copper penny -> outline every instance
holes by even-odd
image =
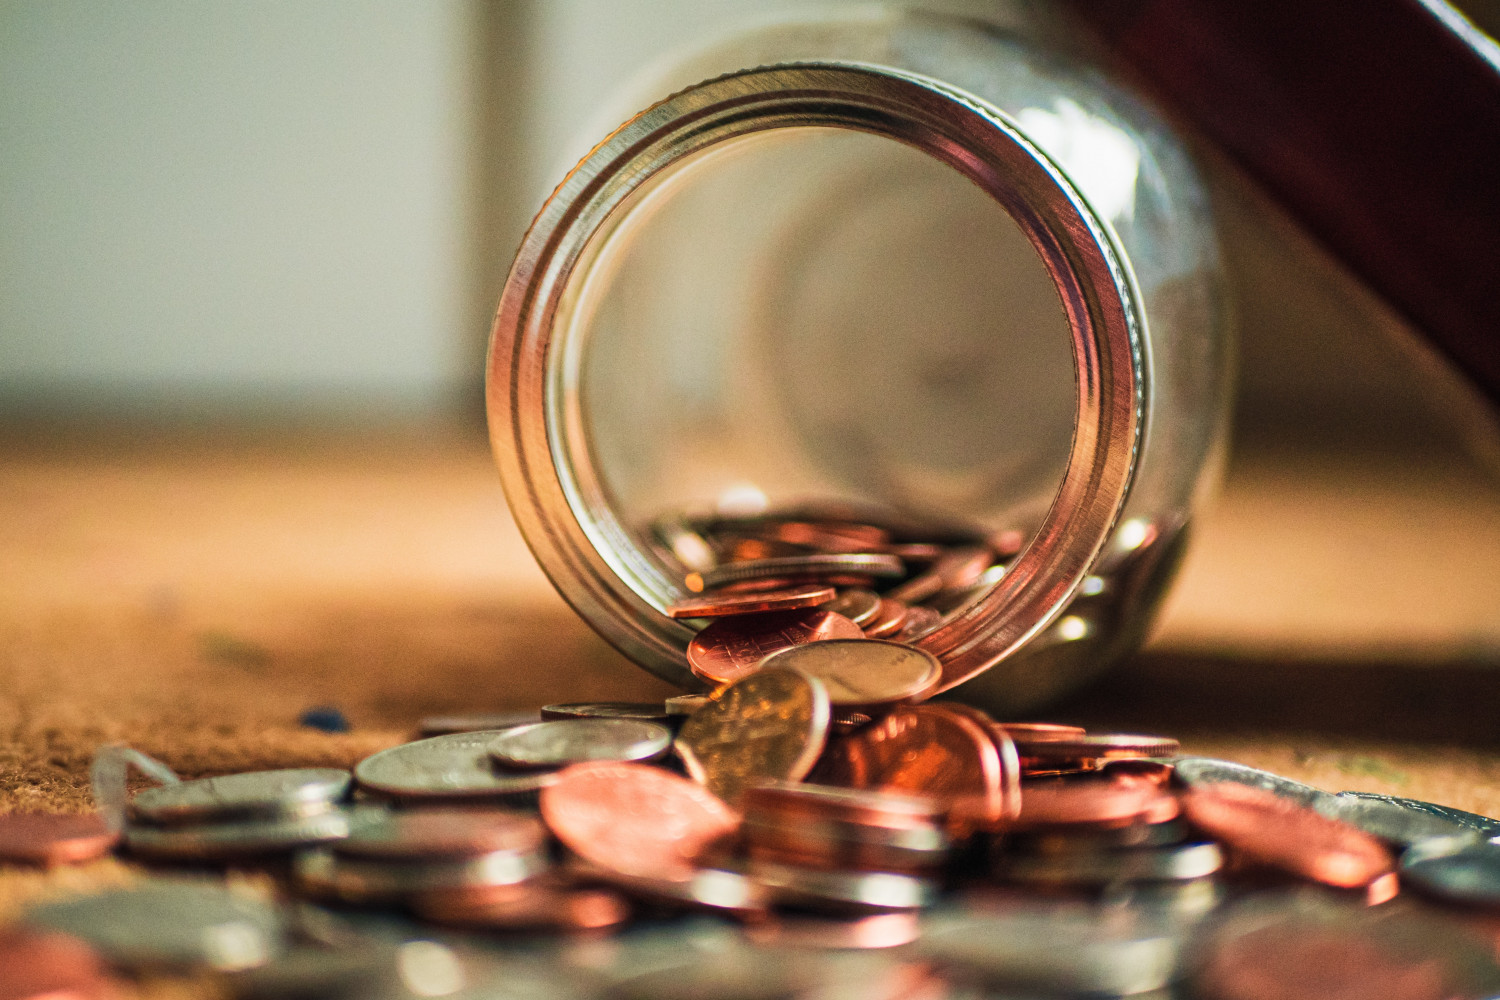
[[[833,600],[838,594],[834,588],[821,585],[809,585],[792,588],[760,592],[730,593],[717,593],[677,602],[667,609],[668,615],[675,619],[710,618],[778,611],[786,611],[815,607]]]
[[[1266,790],[1233,783],[1219,783],[1188,789],[1181,797],[1183,812],[1195,827],[1229,846],[1239,856],[1325,884],[1345,888],[1361,888],[1393,870],[1395,860],[1387,848],[1375,838],[1343,822],[1331,819]]]
[[[795,646],[767,657],[762,668],[779,667],[797,670],[821,681],[826,688],[831,705],[840,709],[872,708],[918,699],[932,691],[941,676],[941,665],[931,654],[907,645],[875,639],[840,639]]]
[[[1006,731],[1017,744],[1055,740],[1065,740],[1086,736],[1086,730],[1081,727],[1061,724],[1038,722],[997,722],[996,724]]]
[[[946,706],[927,704],[897,709],[885,718],[831,746],[819,771],[819,781],[856,788],[890,790],[930,796],[950,808],[962,803],[962,814],[951,818],[956,826],[966,829],[972,820],[995,823],[1006,815],[1005,775],[999,751],[987,730],[976,721]]]
[[[350,836],[332,845],[333,851],[344,856],[397,860],[419,860],[478,855],[501,851],[533,851],[543,845],[547,833],[535,816],[515,811],[479,808],[427,808],[387,811],[352,825]]]
[[[863,635],[870,638],[881,638],[893,635],[899,632],[907,618],[909,609],[907,604],[882,596],[878,612],[863,628]]]
[[[1012,734],[1019,754],[1024,758],[1048,761],[1071,760],[1101,761],[1133,758],[1174,756],[1181,748],[1176,738],[1128,734],[1104,734],[1062,737],[1044,733],[1038,737]]]
[[[558,839],[575,854],[598,866],[630,876],[690,879],[694,860],[715,841],[732,833],[740,822],[738,813],[698,783],[646,765],[607,762],[575,765],[561,772],[558,782],[543,791],[539,800],[542,817]]]
[[[13,928],[0,932],[0,996],[8,1000],[113,1000],[121,995],[107,974],[103,961],[87,944],[73,937],[57,932]]]
[[[902,829],[928,826],[941,818],[941,804],[929,797],[882,791],[863,790],[810,783],[785,782],[764,785],[748,790],[744,799],[745,810],[793,819],[820,820]]]
[[[894,637],[895,641],[907,643],[915,641],[933,631],[943,623],[944,615],[935,609],[919,605],[908,607],[908,612],[900,630]]]
[[[1166,822],[1175,817],[1180,808],[1176,797],[1156,787],[1135,787],[1099,781],[1082,780],[1035,787],[1023,787],[1021,813],[1012,824],[1016,829],[1030,829],[1063,826],[1115,827],[1141,822]]]
[[[822,605],[825,610],[842,615],[862,627],[872,620],[880,610],[881,599],[875,592],[861,588],[848,588],[839,592],[836,598]]]
[[[867,552],[886,543],[890,534],[879,528],[863,525],[828,523],[817,523],[805,521],[768,522],[758,527],[764,536],[819,551],[834,553],[854,553]]]
[[[944,702],[943,707],[949,711],[964,715],[985,729],[996,749],[1001,764],[1001,819],[1012,819],[1019,815],[1021,808],[1021,779],[1024,773],[1016,746],[1006,730],[1000,726],[985,711],[957,702]],[[960,802],[954,807],[960,816],[972,811],[976,822],[984,826],[994,821],[984,819],[986,806],[985,799],[976,803]]]
[[[906,573],[904,564],[896,557],[879,553],[818,553],[806,555],[787,556],[727,563],[702,572],[688,574],[684,581],[688,590],[698,593],[714,590],[728,584],[754,579],[774,578],[791,580],[824,579],[841,576],[900,578]]]
[[[753,672],[766,656],[790,647],[821,640],[863,638],[865,633],[848,618],[823,610],[805,610],[715,619],[692,639],[687,650],[688,664],[695,674],[717,684],[733,682]]]
[[[707,702],[684,723],[674,744],[689,774],[726,802],[736,804],[746,789],[769,780],[796,781],[805,776],[821,754],[827,738],[830,716],[829,696],[821,681],[797,670],[768,666],[711,694]]]
[[[0,860],[45,865],[76,863],[95,859],[109,852],[119,840],[118,832],[110,830],[99,814],[8,813],[0,816]]]

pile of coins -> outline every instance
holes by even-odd
[[[114,970],[209,969],[241,998],[340,997],[863,998],[1152,996],[1247,1000],[1488,997],[1499,991],[1500,821],[1416,801],[1322,790],[1230,762],[1183,756],[1173,738],[1089,731],[1058,723],[1002,721],[963,704],[925,700],[941,685],[941,664],[907,642],[1000,573],[1008,540],[926,542],[857,523],[767,518],[664,527],[657,533],[692,570],[676,617],[703,622],[687,656],[712,691],[652,704],[580,703],[498,718],[429,720],[423,738],[373,754],[353,768],[255,772],[166,784],[140,792],[125,806],[122,850],[142,862],[230,866],[237,875],[228,886],[174,878],[33,907],[0,952],[27,956],[32,995],[103,996]],[[17,863],[64,863],[117,850],[110,824],[95,818],[0,818],[0,855]],[[604,951],[578,943],[612,932]]]

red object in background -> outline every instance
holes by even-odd
[[[1071,7],[1179,113],[1232,156],[1318,238],[1411,320],[1494,401],[1500,404],[1500,51],[1439,0],[1366,0],[1354,6],[1302,0],[1258,0],[1252,3],[1193,0],[1075,0]]]

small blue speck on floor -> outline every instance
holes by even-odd
[[[314,707],[304,711],[299,717],[299,724],[306,727],[329,733],[342,733],[350,731],[350,725],[344,714],[337,707]]]

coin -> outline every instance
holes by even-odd
[[[710,618],[778,611],[795,610],[814,607],[833,601],[837,593],[834,588],[820,585],[809,585],[780,590],[756,592],[712,594],[698,598],[679,601],[668,607],[667,614],[675,619]]]
[[[554,835],[575,854],[598,866],[627,875],[684,879],[692,877],[692,861],[712,843],[736,830],[739,814],[696,782],[645,765],[622,763],[591,763],[571,766],[560,773],[558,781],[540,793],[541,814]]]
[[[525,852],[539,850],[545,845],[546,831],[536,817],[516,811],[486,808],[427,808],[400,810],[381,810],[354,824],[349,837],[332,846],[335,853],[346,856],[388,860],[422,860],[475,855],[501,851]]]
[[[678,909],[701,910],[739,918],[762,919],[769,904],[765,889],[742,873],[718,868],[697,868],[684,877],[651,877],[623,874],[583,862],[569,865],[569,876],[581,882],[603,882],[619,889],[634,898],[655,905]]]
[[[894,948],[909,944],[920,937],[922,928],[916,913],[898,911],[850,918],[781,914],[769,919],[749,924],[745,932],[749,941],[764,948],[809,948],[821,950],[872,949]]]
[[[750,560],[724,564],[705,571],[691,573],[684,579],[687,589],[696,593],[714,590],[728,584],[757,579],[775,578],[788,580],[835,577],[845,575],[899,578],[905,574],[905,567],[900,559],[890,555],[873,553],[837,554],[820,553],[814,554]]]
[[[510,768],[554,768],[593,760],[644,761],[656,759],[667,753],[672,744],[672,731],[666,725],[629,718],[575,718],[548,721],[512,728],[494,737],[489,746],[490,755],[500,765]]]
[[[630,915],[629,905],[616,893],[595,888],[582,889],[550,884],[536,884],[540,879],[532,882],[502,887],[499,892],[421,893],[409,900],[409,906],[421,918],[447,926],[472,929],[563,932],[598,931],[624,924]]]
[[[1088,735],[1083,727],[1051,723],[1025,722],[998,722],[994,723],[1005,731],[1014,741],[1027,744],[1050,740],[1068,740]]]
[[[906,617],[899,632],[892,638],[900,642],[913,642],[933,631],[943,623],[944,617],[942,613],[932,608],[917,605],[908,607]]]
[[[1500,844],[1483,840],[1473,833],[1464,835],[1433,838],[1410,847],[1401,856],[1400,877],[1403,884],[1436,898],[1487,909],[1500,909]]]
[[[972,819],[983,822],[998,821],[1006,815],[1005,775],[1000,755],[987,729],[949,706],[925,705],[898,708],[885,718],[831,745],[818,774],[821,782],[863,789],[891,790],[930,796],[951,808],[955,803],[965,802],[968,815],[957,820],[960,827]]]
[[[125,845],[132,854],[158,859],[187,860],[225,859],[287,851],[306,846],[339,840],[349,835],[354,812],[335,807],[318,814],[180,825],[166,827],[132,824],[125,829]]]
[[[914,876],[884,872],[852,872],[824,870],[751,859],[747,871],[752,878],[769,889],[773,898],[780,903],[840,913],[864,913],[921,909],[933,904],[938,889],[932,881]]]
[[[735,805],[746,789],[768,780],[795,781],[805,776],[821,754],[827,738],[830,718],[829,697],[822,683],[799,672],[770,665],[711,694],[707,703],[684,722],[674,745],[689,774],[726,802]]]
[[[312,768],[245,772],[162,785],[142,790],[130,801],[130,812],[136,819],[160,825],[288,816],[324,810],[347,793],[351,780],[350,772],[340,769]]]
[[[946,914],[929,920],[916,952],[946,967],[972,972],[989,984],[1024,991],[1025,995],[1114,997],[1140,994],[1165,988],[1176,975],[1181,944],[1176,936],[1145,920],[1084,905],[1039,903],[991,912]]]
[[[434,737],[394,747],[367,757],[355,767],[354,776],[361,787],[390,797],[408,799],[492,798],[525,798],[558,780],[554,772],[497,773],[489,756],[489,743],[502,731],[480,731]]]
[[[665,699],[665,711],[675,722],[680,722],[683,716],[691,715],[707,701],[708,696],[703,694],[683,694]]]
[[[687,649],[688,664],[695,674],[717,684],[735,681],[755,671],[766,656],[789,647],[822,640],[864,638],[864,633],[854,623],[843,617],[823,610],[808,610],[716,619],[694,636]]]
[[[1190,787],[1225,782],[1234,783],[1262,789],[1305,806],[1313,807],[1322,800],[1330,798],[1330,793],[1273,773],[1233,762],[1201,757],[1183,757],[1172,761],[1175,779]]]
[[[1344,823],[1323,816],[1295,802],[1259,788],[1222,781],[1189,789],[1181,796],[1184,813],[1193,826],[1230,847],[1237,856],[1297,874],[1312,881],[1345,888],[1362,888],[1394,869],[1394,858],[1375,838]]]
[[[541,721],[569,719],[630,719],[664,724],[670,721],[664,706],[653,703],[616,702],[587,702],[546,705],[540,711]],[[534,723],[538,719],[530,719]]]
[[[65,934],[16,928],[0,931],[0,996],[10,1000],[117,1000],[121,995],[111,981],[99,957],[84,943]]]
[[[47,865],[68,864],[92,860],[108,853],[119,840],[118,833],[110,829],[99,814],[6,813],[0,816],[0,861]]]
[[[766,657],[761,668],[779,667],[797,670],[821,681],[827,690],[830,703],[837,708],[872,708],[916,699],[931,691],[941,677],[941,665],[930,653],[897,643],[870,639],[843,639],[822,641],[788,648]]]
[[[418,728],[421,737],[429,737],[485,730],[498,730],[539,721],[539,716],[535,710],[521,710],[498,713],[471,715],[444,715],[423,717]]]
[[[1074,760],[1101,761],[1118,759],[1168,757],[1176,755],[1180,745],[1177,740],[1167,737],[1127,734],[1090,734],[1067,738],[1049,733],[1037,735],[1012,733],[1019,755],[1024,759],[1046,762]]]
[[[29,925],[57,930],[87,942],[113,963],[126,969],[148,969],[157,967],[200,968],[231,972],[263,965],[285,950],[287,930],[282,916],[272,905],[213,884],[163,878],[90,895],[75,896],[29,908],[23,918]]]
[[[1431,838],[1460,836],[1466,834],[1475,835],[1476,831],[1453,820],[1434,813],[1412,808],[1400,800],[1383,796],[1350,796],[1340,795],[1326,795],[1311,805],[1318,813],[1344,822],[1380,839],[1402,847],[1409,847]]]
[[[874,592],[866,589],[854,587],[840,590],[837,597],[820,606],[825,610],[844,616],[862,627],[875,617],[881,607],[881,598]]]
[[[1116,883],[1139,881],[1146,882],[1182,881],[1203,878],[1219,871],[1223,864],[1223,856],[1218,844],[1205,841],[1154,848],[1142,848],[1093,852],[1056,852],[1041,854],[1004,854],[997,859],[997,871],[1004,878],[1021,883],[1058,886],[1104,886]]]
[[[394,861],[340,856],[326,847],[297,854],[293,864],[298,885],[314,895],[352,902],[398,901],[415,893],[519,883],[545,872],[550,866],[543,843],[526,849],[496,851],[483,854],[418,861]]]
[[[1458,825],[1466,829],[1481,833],[1488,837],[1500,835],[1500,820],[1426,801],[1367,792],[1345,791],[1337,794],[1338,799],[1385,802],[1415,812]]]
[[[875,617],[863,627],[864,635],[870,638],[882,638],[894,635],[901,630],[909,614],[909,607],[906,603],[886,597],[882,597],[879,609]]]
[[[1141,822],[1166,822],[1178,814],[1176,797],[1158,788],[1114,784],[1109,782],[1075,781],[1070,783],[1027,787],[1023,792],[1020,813],[1007,827],[1019,829],[1033,829],[1058,826],[1081,825],[1100,827],[1119,827]]]

